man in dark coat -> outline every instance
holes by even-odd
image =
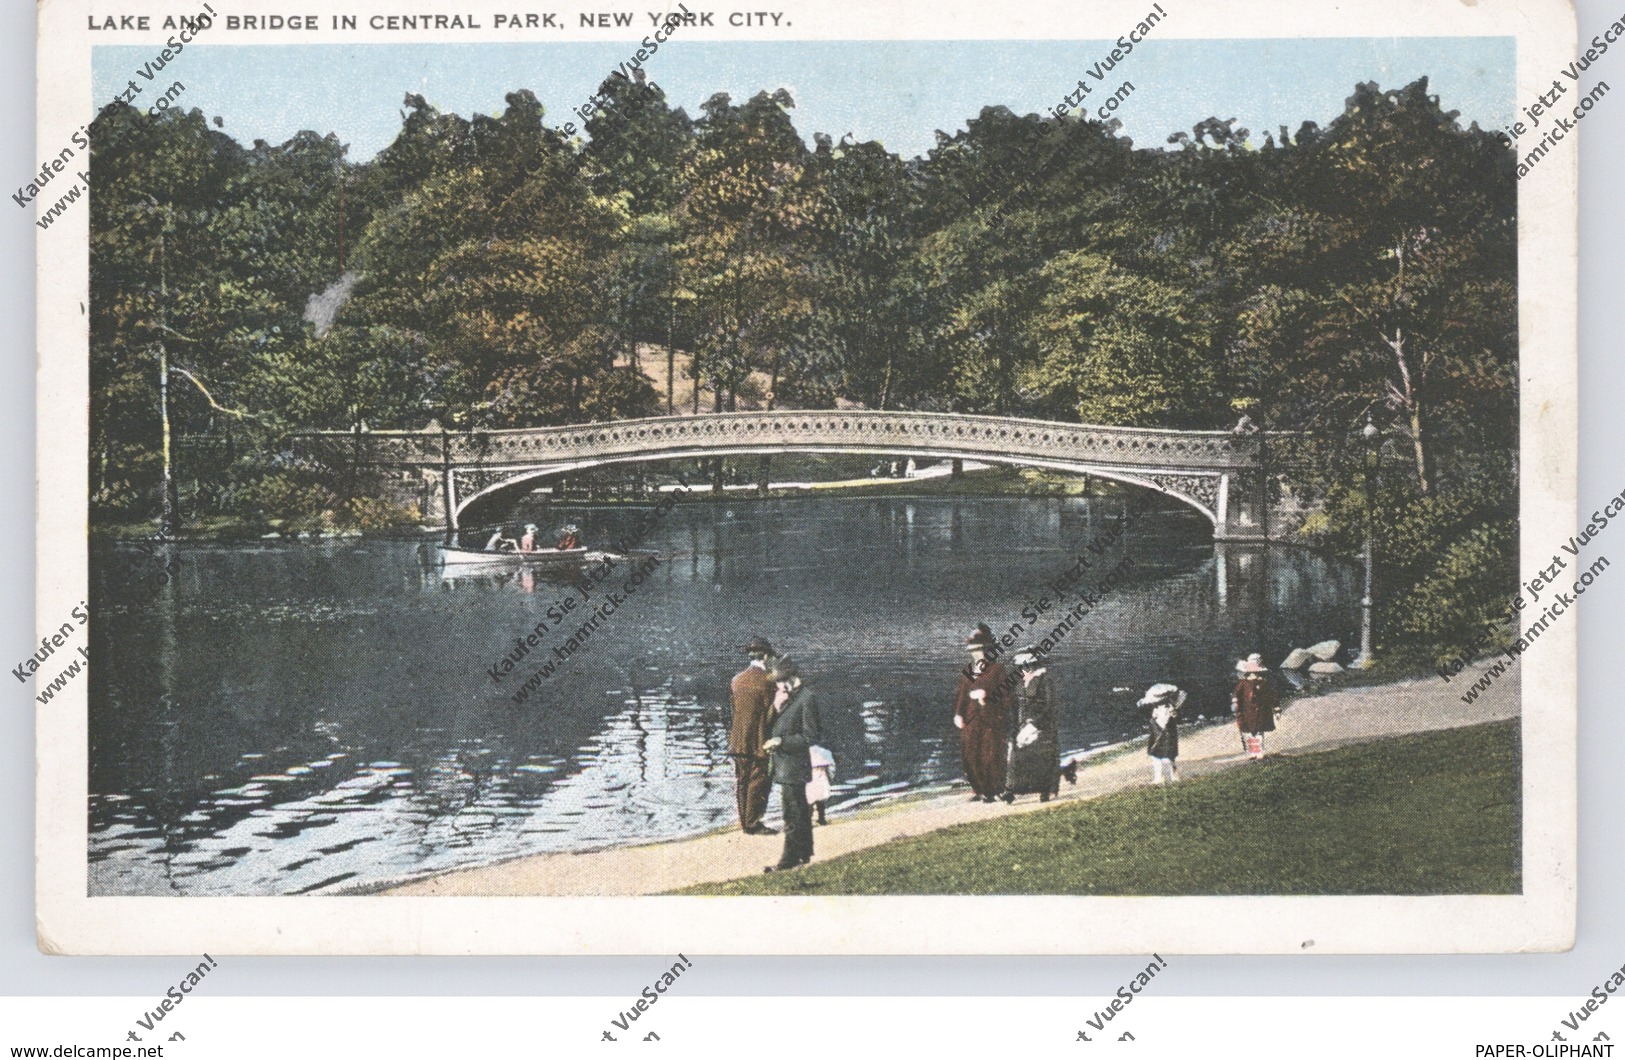
[[[1009,703],[1012,684],[1004,667],[991,657],[996,647],[991,631],[983,624],[965,640],[973,661],[961,672],[956,693],[954,723],[961,733],[963,764],[973,790],[972,801],[992,802],[1000,794],[1006,777]]]
[[[797,665],[790,658],[779,658],[769,674],[779,689],[773,704],[778,712],[764,746],[772,755],[772,778],[779,787],[785,825],[783,853],[777,865],[765,867],[766,872],[781,871],[809,863],[813,853],[812,812],[806,797],[806,786],[812,777],[809,750],[821,737],[819,710],[813,690],[802,681]]]
[[[731,681],[732,717],[729,734],[728,753],[733,760],[736,774],[736,802],[741,828],[746,834],[759,835],[774,834],[774,830],[761,823],[768,804],[770,788],[770,758],[763,745],[768,738],[773,719],[774,684],[768,673],[768,662],[773,656],[772,646],[763,638],[755,637],[744,648],[751,662]]]

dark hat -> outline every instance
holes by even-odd
[[[760,636],[755,636],[744,646],[740,649],[748,654],[770,656],[776,654],[771,644]]]
[[[974,632],[965,639],[965,647],[969,649],[991,649],[997,645],[990,629],[984,624],[979,624]]]
[[[769,671],[769,678],[776,682],[789,680],[800,676],[799,668],[792,658],[786,657],[781,657],[776,659]]]

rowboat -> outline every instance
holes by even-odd
[[[600,559],[605,553],[583,547],[568,549],[543,549],[530,552],[481,550],[439,546],[440,565],[447,568],[480,567],[525,568],[548,568],[578,565]]]

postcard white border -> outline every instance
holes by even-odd
[[[36,918],[40,947],[47,952],[93,954],[670,954],[786,954],[1437,953],[1554,951],[1573,945],[1576,907],[1576,621],[1555,624],[1523,659],[1524,894],[1516,896],[1163,898],[1006,897],[724,898],[88,897],[87,683],[74,682],[37,711]],[[1577,150],[1565,142],[1519,185],[1521,564],[1528,578],[1573,531],[1577,497]],[[48,632],[87,594],[87,554],[61,543],[85,540],[88,491],[88,210],[78,208],[37,236],[37,626]],[[1532,100],[1574,56],[1575,12],[1560,0],[1409,3],[1371,0],[1330,8],[1252,0],[1218,6],[1163,0],[1172,17],[1156,31],[1163,37],[1515,36],[1519,104]],[[686,30],[693,39],[1103,39],[1139,21],[1150,0],[985,4],[907,0],[884,6],[795,0],[775,6],[791,14],[793,31]],[[90,48],[95,43],[160,44],[169,34],[161,29],[100,42],[85,29],[90,0],[47,0],[39,6],[38,157],[52,156],[104,101],[91,99]],[[129,1],[118,12],[192,16],[202,3]],[[289,14],[286,3],[228,0],[213,5],[224,14]],[[387,0],[346,0],[319,13],[401,11]],[[504,2],[446,3],[439,10],[488,15],[514,7]],[[320,34],[323,43],[403,39],[363,30]],[[287,33],[236,33],[229,44],[294,43]],[[457,34],[458,43],[515,40],[509,33]],[[580,5],[570,5],[554,41],[583,38],[567,24]]]

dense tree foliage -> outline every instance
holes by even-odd
[[[1306,432],[1294,478],[1328,502],[1308,533],[1333,548],[1353,549],[1369,507],[1386,511],[1382,558],[1429,606],[1393,621],[1395,635],[1447,641],[1436,610],[1475,569],[1509,570],[1516,478],[1516,198],[1511,159],[1487,132],[1461,127],[1422,81],[1391,91],[1362,83],[1333,122],[1263,135],[1209,117],[1155,148],[1136,147],[1112,124],[984,110],[919,158],[901,159],[878,144],[798,134],[784,89],[739,101],[718,93],[691,118],[649,81],[610,77],[582,138],[566,139],[529,91],[512,92],[501,115],[460,118],[408,94],[397,139],[369,162],[353,163],[335,137],[306,131],[284,145],[241,147],[195,111],[150,117],[122,106],[94,126],[91,342],[93,492],[98,513],[151,515],[157,478],[156,357],[160,345],[183,375],[169,395],[177,434],[317,428],[509,427],[659,414],[666,406],[639,362],[639,345],[681,349],[703,411],[779,405],[975,411],[1135,426],[1229,429],[1242,412],[1273,431]],[[1381,433],[1372,451],[1355,444],[1368,417]]]

